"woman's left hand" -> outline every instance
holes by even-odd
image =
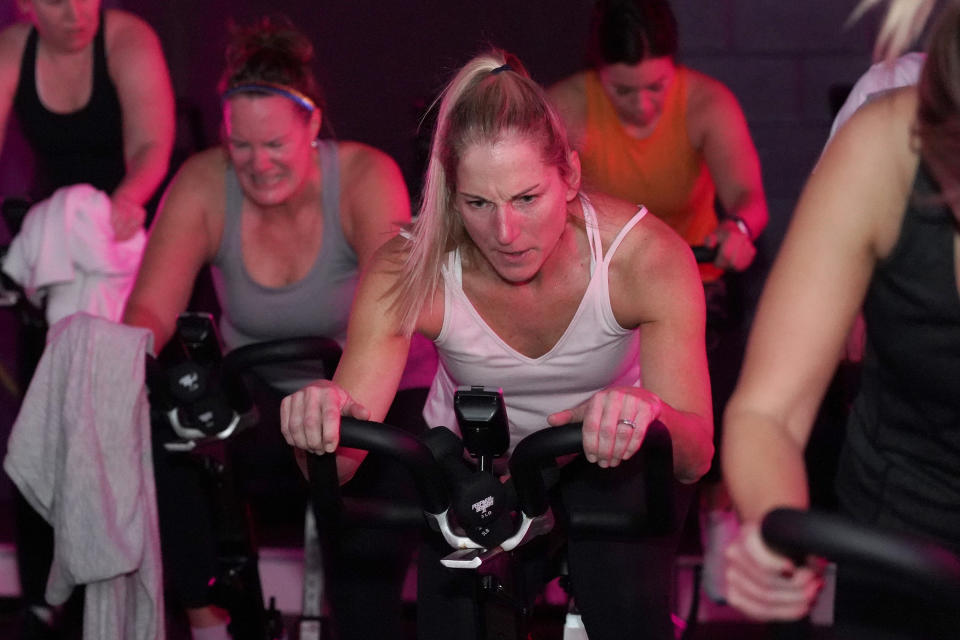
[[[724,270],[743,271],[749,267],[755,257],[756,249],[750,237],[741,230],[735,221],[727,219],[721,222],[719,226],[705,239],[706,246],[718,248],[714,264],[719,268]]]
[[[583,447],[587,460],[604,468],[615,466],[634,455],[642,444],[647,428],[651,422],[659,418],[662,410],[662,402],[658,396],[644,389],[636,387],[615,387],[598,392],[579,406],[552,414],[546,419],[552,427],[579,421],[583,423]]]

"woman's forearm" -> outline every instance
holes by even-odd
[[[713,429],[711,421],[705,417],[696,413],[679,411],[664,403],[662,407],[660,419],[670,432],[673,443],[674,474],[681,483],[693,483],[700,479],[709,469],[714,450],[712,438]]]
[[[165,177],[169,166],[169,149],[155,141],[141,145],[139,149],[128,158],[125,176],[111,195],[122,197],[142,206],[151,198]]]
[[[804,446],[791,436],[781,424],[766,416],[734,407],[726,413],[724,421],[724,437],[721,449],[724,477],[738,511],[744,521],[757,521],[773,508],[780,506],[807,508],[810,504],[804,457]]]

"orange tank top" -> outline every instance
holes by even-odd
[[[645,139],[635,139],[626,133],[595,72],[591,70],[585,73],[585,83],[587,112],[583,143],[580,152],[585,189],[608,193],[636,204],[642,204],[668,224],[691,245],[700,245],[718,223],[715,207],[715,187],[702,154],[691,144],[686,125],[689,71],[678,65],[674,80],[665,99],[663,112],[653,132]],[[701,273],[705,281],[717,279],[721,272],[709,265],[701,265]]]

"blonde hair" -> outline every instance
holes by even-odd
[[[571,175],[569,143],[561,120],[540,86],[534,82],[516,57],[496,48],[472,59],[461,68],[441,94],[418,215],[410,230],[408,252],[400,270],[400,276],[388,295],[393,295],[392,308],[398,315],[403,332],[408,335],[413,332],[423,307],[439,290],[442,264],[447,253],[470,240],[455,207],[456,174],[460,159],[467,146],[495,141],[507,133],[518,134],[539,142],[544,162],[558,167],[564,179]]]
[[[861,0],[848,20],[848,25],[858,20],[869,10],[884,2],[889,3],[882,22],[873,53],[875,61],[890,61],[905,53],[920,36],[935,5],[937,0]]]

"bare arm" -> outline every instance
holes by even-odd
[[[0,34],[0,150],[2,150],[19,77],[19,73],[23,50],[30,26],[24,23],[18,23],[4,29]]]
[[[749,266],[754,254],[752,244],[768,224],[768,212],[762,183],[760,163],[742,111],[733,94],[719,82],[700,74],[694,74],[691,79],[691,97],[688,109],[688,120],[692,142],[701,151],[717,189],[717,195],[728,216],[741,219],[749,230],[749,237],[744,238],[751,246],[731,246],[726,252],[722,246],[719,267],[741,270]],[[725,244],[729,235],[741,235],[735,223],[723,223],[717,233],[719,243]]]
[[[106,14],[108,29],[108,61],[110,73],[116,87],[123,116],[123,149],[126,168],[125,176],[112,195],[115,205],[122,209],[125,204],[140,208],[152,196],[166,175],[174,138],[174,108],[173,93],[166,64],[159,41],[152,29],[140,19],[125,12],[111,11]]]
[[[651,226],[662,227],[652,239],[634,251],[633,282],[623,281],[628,293],[621,300],[629,305],[623,312],[613,308],[619,317],[641,316],[641,367],[644,389],[658,396],[662,403],[660,419],[668,428],[673,438],[675,474],[681,482],[695,482],[708,470],[713,453],[713,423],[704,339],[705,327],[705,312],[702,286],[697,268],[684,242],[657,219],[649,215]]]
[[[341,166],[342,222],[346,238],[358,256],[359,264],[362,270],[372,259],[378,248],[397,233],[402,226],[410,221],[410,205],[407,190],[400,171],[395,162],[386,154],[371,147],[357,143],[348,142],[339,144],[339,154]]]
[[[892,247],[918,160],[910,148],[909,124],[912,120],[911,94],[898,97],[873,106],[851,123],[851,131],[836,139],[835,149],[828,152],[806,186],[777,261],[765,287],[740,381],[727,411],[724,468],[730,470],[731,489],[744,517],[755,519],[777,504],[806,505],[806,490],[801,459],[817,407],[836,365],[847,333],[862,302],[876,260]],[[752,483],[760,475],[775,481]]]
[[[730,492],[746,526],[727,553],[731,561],[728,579],[730,602],[757,618],[796,617],[805,613],[814,594],[815,575],[807,569],[793,573],[790,562],[771,553],[760,542],[755,526],[765,513],[778,506],[807,507],[808,491],[803,455],[817,409],[840,356],[845,337],[861,305],[876,261],[888,254],[894,244],[917,164],[909,135],[915,109],[913,91],[893,95],[859,111],[833,140],[804,190],[783,246],[764,290],[738,386],[727,407],[724,420],[723,467]]]
[[[396,163],[387,155],[371,147],[357,143],[347,142],[337,145],[341,174],[341,220],[346,238],[356,253],[363,274],[352,307],[345,350],[332,381],[319,381],[284,399],[281,405],[281,429],[288,443],[294,446],[298,462],[306,474],[305,451],[330,452],[337,450],[337,463],[341,483],[349,480],[365,457],[365,451],[338,448],[340,414],[379,421],[385,416],[397,389],[409,348],[409,339],[398,335],[393,317],[384,312],[383,296],[396,276],[391,272],[393,249],[383,246],[410,218],[410,206],[405,184]]]
[[[346,347],[332,382],[320,381],[285,398],[281,405],[281,429],[288,443],[302,450],[327,453],[337,450],[339,474],[342,482],[348,480],[365,457],[365,452],[338,448],[340,415],[379,421],[384,418],[396,392],[406,359],[410,340],[399,333],[399,322],[395,315],[387,311],[384,296],[396,279],[397,248],[402,242],[396,238],[379,252],[363,275],[352,309]]]
[[[212,149],[189,159],[176,175],[166,192],[151,230],[148,242],[133,290],[127,303],[123,319],[124,323],[148,328],[153,331],[155,348],[158,353],[174,333],[177,315],[186,308],[197,275],[202,265],[215,255],[223,225],[223,203],[209,194],[223,194],[223,165],[221,149]]]
[[[712,438],[713,424],[704,342],[704,305],[701,281],[690,251],[685,242],[664,223],[649,214],[624,240],[617,252],[610,269],[610,296],[614,313],[621,327],[640,327],[640,363],[643,386],[610,388],[597,393],[581,406],[549,415],[548,422],[554,426],[581,419],[584,423],[584,449],[587,459],[602,466],[615,466],[638,450],[647,426],[652,420],[661,419],[673,437],[675,475],[681,482],[694,482],[708,470],[713,450]],[[597,209],[627,204],[597,194],[592,198]],[[638,428],[630,431],[620,426],[621,418],[635,422]],[[629,214],[634,212],[632,205],[628,205]]]

